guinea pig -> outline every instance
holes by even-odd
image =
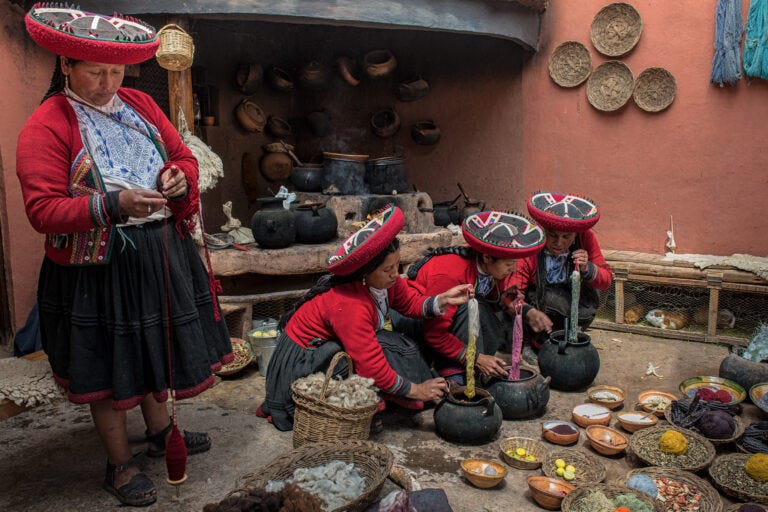
[[[645,312],[645,308],[640,304],[634,304],[626,309],[624,315],[624,323],[629,324],[633,324],[637,323],[642,319]]]
[[[716,324],[718,328],[724,329],[729,328],[733,328],[736,320],[735,315],[733,312],[727,309],[719,309],[717,316],[717,320]],[[695,310],[693,319],[694,323],[701,325],[708,325],[708,318],[709,314],[708,309],[704,307],[700,307]]]
[[[688,325],[689,321],[689,316],[687,312],[683,310],[679,311],[670,311],[659,309],[653,309],[646,314],[645,319],[647,321],[654,326],[663,329],[681,329]]]

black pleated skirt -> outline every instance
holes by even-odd
[[[42,341],[56,380],[67,389],[69,398],[73,403],[88,403],[110,398],[114,409],[123,410],[137,406],[149,392],[160,401],[167,400],[169,387],[175,389],[179,399],[195,396],[212,385],[215,371],[234,358],[224,318],[217,322],[207,274],[190,234],[181,238],[170,220],[165,228],[163,221],[115,229],[111,262],[106,265],[82,266],[61,266],[46,258],[42,264],[38,287],[38,298]],[[166,263],[170,279],[165,278]]]

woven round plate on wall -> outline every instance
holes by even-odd
[[[598,110],[607,112],[617,110],[624,106],[632,95],[634,87],[634,79],[630,68],[621,61],[607,61],[597,67],[592,73],[587,83],[587,98],[591,105]]]
[[[649,112],[658,112],[667,108],[674,100],[676,93],[676,82],[674,77],[670,72],[663,68],[657,67],[652,67],[642,71],[635,81],[635,86],[633,94],[633,98],[638,107]]]
[[[585,81],[589,76],[592,70],[592,63],[589,51],[582,43],[575,41],[566,41],[558,46],[551,55],[548,67],[550,76],[555,83],[562,87],[574,87],[579,85]]]
[[[594,18],[591,26],[590,37],[595,48],[602,54],[609,57],[616,57],[626,54],[638,43],[642,30],[642,19],[634,7],[626,3],[614,3],[608,5],[599,11]]]

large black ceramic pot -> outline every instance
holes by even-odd
[[[436,407],[434,413],[434,419],[437,435],[449,441],[461,444],[483,444],[491,440],[497,433],[501,426],[503,419],[501,410],[489,392],[481,388],[476,388],[476,394],[471,400],[464,395],[465,387],[453,389]]]
[[[573,391],[582,389],[589,385],[598,374],[600,366],[600,359],[597,350],[591,343],[591,337],[583,332],[578,332],[576,341],[568,341],[566,331],[560,330],[551,333],[549,338],[542,346],[538,355],[538,361],[541,374],[546,377],[552,377],[549,384],[551,388],[566,391]]]
[[[550,397],[549,386],[550,377],[545,378],[536,371],[521,368],[519,380],[507,380],[495,379],[487,387],[488,392],[493,396],[501,410],[504,418],[508,420],[519,419],[525,419],[540,415],[544,412]]]
[[[314,203],[306,203],[295,207],[296,215],[296,242],[306,244],[315,244],[327,242],[335,237],[337,233],[338,221],[333,211],[327,209],[323,203],[316,202]]]
[[[405,158],[401,157],[382,157],[384,158],[369,159],[366,163],[366,170],[365,179],[372,194],[380,194],[387,195],[395,193],[402,193],[407,192],[408,187],[405,162]]]
[[[324,170],[322,182],[322,189],[324,194],[361,195],[369,194],[369,189],[365,179],[366,168],[365,165],[369,155],[346,154],[323,152],[324,160]]]
[[[279,198],[270,197],[256,199],[261,205],[261,209],[254,214],[251,221],[251,227],[254,238],[260,247],[271,249],[277,249],[287,247],[295,241],[296,235],[296,217],[293,211],[283,208],[283,199]]]
[[[719,376],[723,378],[731,380],[742,386],[746,391],[756,384],[768,381],[768,363],[752,361],[741,356],[745,347],[731,346],[729,354],[722,361],[719,368]]]
[[[322,164],[306,164],[294,165],[290,177],[291,181],[297,190],[304,192],[317,192],[321,191],[324,168]]]

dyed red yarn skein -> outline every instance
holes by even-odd
[[[177,485],[185,481],[187,477],[186,473],[187,451],[183,437],[174,420],[171,434],[166,447],[166,463],[168,476],[167,479],[170,484]]]

